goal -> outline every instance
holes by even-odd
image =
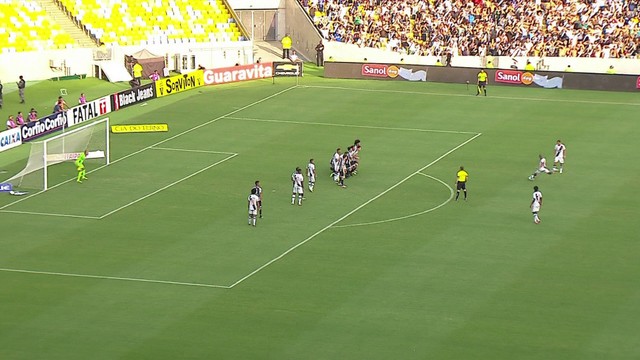
[[[41,141],[30,143],[31,147],[26,166],[18,173],[6,181],[12,183],[15,188],[46,190],[69,180],[75,172],[75,166],[52,166],[70,161],[72,164],[83,151],[88,150],[87,159],[97,159],[90,162],[98,161],[104,165],[109,165],[110,161],[109,136],[109,118],[105,118],[74,129],[64,129],[63,133]]]

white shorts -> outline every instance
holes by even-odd
[[[564,157],[562,156],[556,156],[554,160],[554,163],[557,163],[564,164]]]
[[[543,168],[539,168],[537,172],[540,173],[542,173],[543,172],[548,174],[552,172],[551,171],[545,167],[541,167]]]
[[[536,213],[540,211],[540,204],[534,203],[531,207],[533,213]]]
[[[255,210],[249,210],[249,215],[257,215],[257,212],[259,211]]]
[[[314,183],[315,181],[315,177],[311,176],[309,177],[308,178],[308,182],[310,183]]]
[[[304,187],[302,186],[294,185],[293,188],[292,193],[295,194],[303,194],[304,192]]]

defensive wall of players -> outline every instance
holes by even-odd
[[[419,65],[399,63],[349,62],[335,62],[325,62],[325,77],[334,78],[359,79],[375,79],[395,81],[429,81],[447,83],[469,83],[475,85],[479,68],[450,67]],[[532,70],[528,71],[513,69],[486,69],[490,84],[518,86],[530,86],[548,88],[558,88],[592,90],[627,91],[640,91],[640,76],[632,75],[602,74]]]
[[[302,63],[294,64],[283,62],[273,62],[204,70],[197,70],[189,73],[177,75],[165,78],[153,83],[107,95],[59,113],[51,114],[13,129],[6,130],[0,133],[0,152],[37,139],[43,136],[69,128],[136,104],[140,104],[153,99],[172,95],[207,85],[215,85],[241,81],[245,81],[268,78],[276,76],[298,76],[302,74]]]

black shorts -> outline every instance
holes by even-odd
[[[466,182],[464,182],[458,181],[457,184],[457,190],[461,190],[466,189]]]
[[[481,86],[482,87],[487,85],[487,82],[485,81],[478,81],[478,86]]]

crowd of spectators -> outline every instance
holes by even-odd
[[[640,19],[639,0],[300,0],[325,39],[354,44],[364,47],[382,48],[407,54],[444,56],[448,54],[470,56],[506,56],[628,58],[640,57]]]

